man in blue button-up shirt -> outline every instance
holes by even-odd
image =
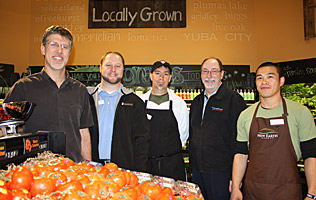
[[[149,130],[149,123],[146,117],[145,110],[145,106],[142,100],[137,96],[127,89],[121,84],[124,68],[124,59],[120,53],[116,52],[107,52],[101,59],[100,71],[102,79],[100,84],[95,88],[87,88],[93,97],[93,110],[96,114],[98,123],[95,122],[96,126],[90,129],[92,137],[92,159],[96,161],[110,161],[116,163],[119,167],[139,171],[146,171],[148,156],[150,135]]]

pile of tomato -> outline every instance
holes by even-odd
[[[11,116],[6,114],[1,104],[0,107],[0,121],[4,121],[10,119],[11,117]]]
[[[88,163],[75,163],[68,158],[58,157],[46,163],[38,163],[33,166],[19,166],[7,172],[0,180],[0,200],[28,200],[32,199],[71,200],[107,199],[117,200],[121,199],[128,200],[179,200],[183,199],[190,200],[199,200],[200,198],[194,195],[187,196],[183,195],[175,195],[172,189],[168,187],[161,187],[160,185],[150,181],[141,182],[134,172],[120,170],[115,163],[108,163],[100,167],[95,167]]]

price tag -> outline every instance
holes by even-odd
[[[23,139],[24,143],[24,150],[23,154],[25,154],[33,151],[39,149],[39,137],[31,137],[29,138],[25,138]]]
[[[8,159],[14,158],[14,157],[18,156],[18,150],[12,150],[14,151],[10,151],[5,153],[5,157]]]
[[[6,147],[6,146],[5,142],[0,142],[0,160],[5,159]]]

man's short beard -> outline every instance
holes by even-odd
[[[214,82],[214,83],[211,81],[216,81],[217,80],[213,79],[209,78],[211,79],[205,79],[204,81],[205,83],[204,87],[206,88],[204,89],[209,89],[210,90],[215,88],[216,87],[216,83]],[[212,82],[210,83],[205,81],[206,80]]]
[[[107,77],[103,76],[102,75],[103,80],[111,84],[116,84],[121,82],[122,78],[123,77],[119,77],[114,81],[110,81]]]

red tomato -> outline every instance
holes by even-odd
[[[151,198],[143,194],[142,194],[138,196],[137,199],[138,200],[151,200]]]
[[[63,160],[57,158],[52,160],[51,159],[48,163],[48,166],[54,169],[54,171],[59,171],[60,169],[64,169],[68,168],[67,164],[63,162]]]
[[[32,198],[32,200],[59,200],[59,198],[52,194],[48,195],[37,195],[37,196]]]
[[[150,198],[154,199],[160,194],[162,190],[160,186],[160,185],[153,183],[154,182],[145,181],[141,186],[141,192],[147,196],[151,197]]]
[[[121,189],[126,183],[126,179],[125,176],[122,171],[118,170],[117,170],[113,172],[111,172],[111,173],[107,175],[107,179],[108,179],[112,180],[118,184]]]
[[[0,187],[3,188],[7,189],[7,186],[4,180],[0,179]]]
[[[71,166],[72,167],[67,168],[69,169],[63,170],[59,170],[66,175],[68,181],[76,180],[78,175],[82,173],[77,169]]]
[[[11,192],[7,189],[3,188],[0,188],[0,199],[3,200],[12,200],[12,196]]]
[[[132,172],[128,172],[130,176],[130,181],[128,185],[133,186],[135,186],[139,184],[138,182],[139,180],[137,176],[133,173]]]
[[[167,187],[165,187],[162,189],[162,193],[165,193],[169,194],[174,195],[174,194],[171,188]]]
[[[106,177],[102,174],[94,173],[87,173],[89,174],[84,174],[89,178],[90,182],[97,181],[105,181]]]
[[[74,165],[75,168],[81,171],[81,173],[88,173],[91,168],[93,168],[93,166],[91,164],[87,163],[76,163],[78,164]]]
[[[134,199],[130,197],[126,194],[121,192],[118,192],[114,194],[111,198],[111,200],[134,200]]]
[[[72,159],[62,157],[58,157],[58,159],[63,161],[67,166],[67,168],[71,166],[74,166],[74,161],[70,160]]]
[[[192,196],[189,196],[185,199],[190,200],[203,200],[201,198],[195,195],[190,195]]]
[[[127,172],[129,171],[123,171],[123,173],[125,176],[126,181],[126,185],[129,185],[131,177],[129,173]]]
[[[59,185],[58,186],[56,190],[62,192],[66,190],[82,191],[83,191],[83,189],[82,185],[79,181],[73,180]]]
[[[67,182],[67,176],[62,172],[53,172],[49,174],[48,177],[49,178],[53,179],[56,185],[56,187],[60,184]]]
[[[80,174],[78,175],[76,180],[80,182],[82,185],[83,189],[85,189],[85,188],[90,182],[89,178],[86,176],[82,174]]]
[[[103,199],[107,199],[107,198],[109,195],[109,193],[107,185],[108,184],[103,181],[94,181],[87,185],[84,191],[87,195],[90,198],[95,199],[99,199],[99,198]]]
[[[161,193],[154,199],[157,200],[173,200],[174,199],[174,195],[166,193]]]
[[[31,194],[28,190],[24,189],[20,190],[13,190],[11,191],[13,199],[12,197],[12,200],[27,200],[31,199]]]
[[[54,172],[54,169],[49,167],[41,166],[43,167],[38,166],[36,167],[34,167],[37,172],[38,172],[38,176],[43,177],[47,177],[50,173]]]
[[[132,187],[129,186],[125,186],[127,187],[124,187],[121,189],[121,193],[123,193],[127,195],[133,199],[136,200],[138,195],[137,191]]]
[[[25,189],[29,190],[33,182],[33,175],[31,171],[25,167],[17,167],[15,171],[14,171],[12,175],[10,184],[9,185],[9,189],[12,190]]]
[[[34,197],[38,195],[49,194],[55,191],[56,190],[56,186],[54,181],[50,178],[42,177],[35,177],[34,181],[30,190],[32,197]]]
[[[106,177],[110,172],[107,168],[103,167],[97,167],[95,168],[97,173],[100,174],[102,174]]]
[[[110,162],[111,163],[107,163],[103,166],[106,168],[111,172],[118,170],[118,166],[114,163]]]
[[[67,191],[65,195],[60,199],[63,200],[83,200],[86,196],[86,194],[82,192],[78,191],[74,191],[70,190],[71,191]]]
[[[39,172],[35,169],[37,168],[32,167],[28,167],[28,169],[32,172],[33,176],[33,177],[38,176],[39,176]]]
[[[137,192],[138,196],[142,194],[141,192],[141,188],[140,184],[136,184],[138,185],[132,186],[136,192]]]
[[[111,180],[106,180],[105,183],[107,184],[109,192],[111,193],[109,194],[113,194],[119,191],[120,188],[118,184]]]

